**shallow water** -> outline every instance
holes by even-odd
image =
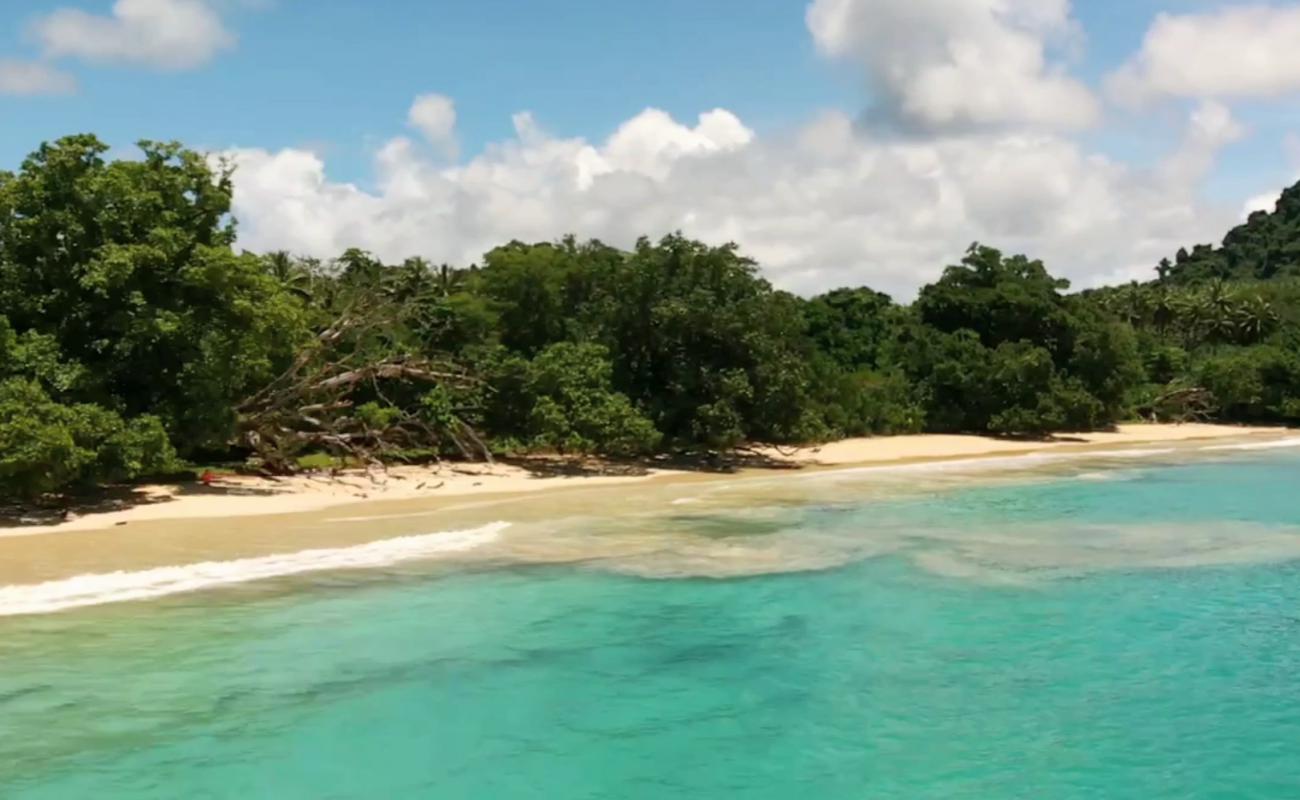
[[[151,599],[0,619],[0,798],[662,798],[666,797],[839,798],[1286,798],[1300,796],[1300,479],[1300,451],[1280,449],[974,465],[911,470],[859,470],[705,488],[631,508],[454,533],[326,556],[328,568]],[[96,585],[46,585],[45,602],[95,597]],[[128,573],[114,587],[160,584]],[[227,564],[181,574],[233,574]],[[32,601],[30,586],[0,599]]]

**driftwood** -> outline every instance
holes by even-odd
[[[1142,413],[1153,422],[1195,422],[1204,421],[1212,417],[1219,407],[1218,403],[1212,392],[1202,387],[1182,387],[1165,392],[1142,409]]]
[[[421,366],[414,366],[408,363],[382,363],[348,371],[320,381],[314,388],[325,390],[352,386],[362,382],[383,379],[405,379],[436,383],[442,381],[452,381],[463,380],[465,376],[446,372],[435,372]]]
[[[285,473],[296,472],[296,456],[302,452],[322,451],[352,459],[370,469],[383,464],[384,456],[404,448],[438,449],[449,443],[465,458],[491,461],[490,453],[479,435],[459,415],[435,427],[419,414],[418,403],[408,408],[389,399],[393,396],[409,398],[434,387],[464,388],[476,383],[474,378],[449,361],[441,361],[392,347],[390,333],[403,309],[395,304],[371,302],[366,308],[353,308],[307,342],[286,370],[237,405],[239,444],[251,449],[264,470]],[[382,416],[358,414],[358,407],[374,400],[383,410]]]

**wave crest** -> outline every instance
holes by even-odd
[[[511,523],[495,522],[480,527],[387,539],[349,547],[310,550],[271,556],[164,567],[139,571],[90,574],[29,585],[0,586],[0,617],[50,613],[73,608],[160,597],[168,595],[319,571],[382,567],[404,562],[471,550],[495,541]]]
[[[1247,451],[1279,449],[1300,447],[1300,437],[1291,437],[1283,439],[1271,441],[1212,446],[1201,448],[1205,451]]]

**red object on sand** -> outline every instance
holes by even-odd
[[[210,486],[216,478],[215,474],[209,470],[205,470],[200,477],[200,481],[206,486]]]

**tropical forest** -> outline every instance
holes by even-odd
[[[504,242],[473,264],[434,264],[416,255],[394,264],[355,248],[326,259],[242,251],[230,209],[237,172],[177,143],[141,142],[139,158],[114,160],[95,136],[77,135],[42,145],[14,173],[0,173],[0,497],[29,500],[218,463],[268,474],[286,474],[330,463],[378,464],[445,459],[485,460],[527,455],[714,458],[750,444],[798,445],[847,437],[933,432],[1029,437],[1102,429],[1136,419],[1285,424],[1300,421],[1300,184],[1284,192],[1274,212],[1257,212],[1214,245],[1196,244],[1153,266],[1149,281],[1077,292],[1034,258],[976,244],[908,304],[862,286],[805,298],[775,289],[737,246],[670,233],[621,249],[598,241]]]

